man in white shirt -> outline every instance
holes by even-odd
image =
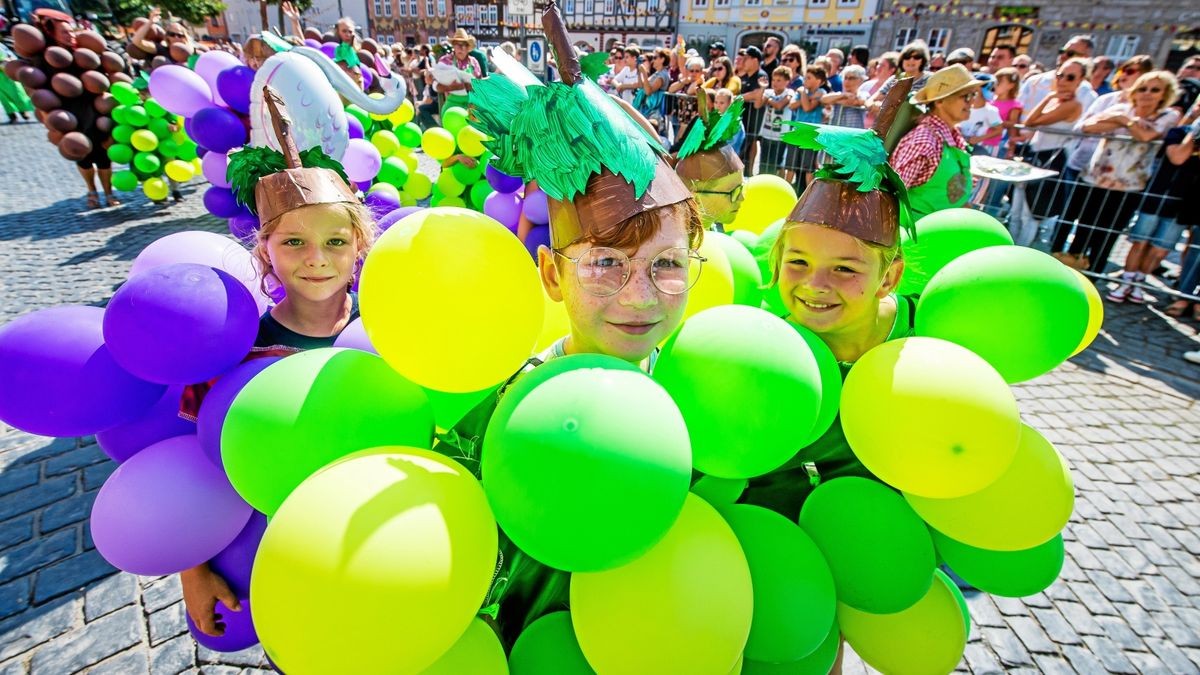
[[[641,87],[637,70],[640,54],[640,48],[635,45],[626,46],[625,53],[624,66],[612,77],[612,83],[618,95],[632,105],[637,89]]]
[[[1053,92],[1057,68],[1025,79],[1021,86],[1018,98],[1023,106],[1022,116],[1028,115],[1047,95]],[[1091,58],[1094,43],[1091,36],[1078,35],[1069,39],[1059,51],[1057,62],[1059,66],[1070,58],[1078,57],[1087,59]],[[1076,98],[1086,110],[1096,98],[1096,93],[1085,79],[1076,92]]]

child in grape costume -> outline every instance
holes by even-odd
[[[705,227],[710,228],[716,223],[727,224],[733,222],[743,200],[744,166],[741,159],[728,143],[740,129],[740,117],[743,106],[742,97],[736,97],[724,113],[709,108],[707,96],[697,98],[698,115],[679,150],[676,171],[694,194],[700,207]]]
[[[661,143],[591,80],[584,79],[557,6],[551,1],[542,17],[547,37],[558,57],[562,82],[544,85],[513,60],[496,53],[497,74],[475,82],[470,98],[474,124],[495,140],[485,143],[496,155],[493,163],[499,171],[537,183],[549,199],[551,246],[539,249],[538,264],[544,287],[551,299],[565,303],[572,332],[531,360],[522,372],[549,359],[576,353],[602,353],[651,368],[658,345],[681,323],[688,290],[698,277],[701,260],[695,252],[703,235],[699,211],[691,194],[668,163]],[[492,619],[510,647],[524,627],[544,613],[567,606],[569,574],[539,564],[503,538],[497,576],[482,613]],[[504,390],[503,386],[442,437],[440,448],[478,473],[478,453],[486,426]],[[665,269],[683,273],[682,280],[669,279]],[[661,271],[642,270],[638,257]]]
[[[854,362],[873,346],[913,334],[916,298],[894,294],[905,266],[900,255],[900,228],[913,229],[903,184],[888,164],[884,138],[897,137],[892,128],[903,107],[909,85],[900,80],[887,99],[873,129],[864,131],[794,122],[782,139],[801,148],[825,151],[826,162],[793,208],[773,247],[771,257],[773,276],[788,312],[784,319],[815,332],[832,350],[839,363],[843,380]],[[741,501],[769,508],[794,519],[807,495],[821,481],[843,476],[874,476],[854,457],[837,418],[828,429],[792,459],[769,474],[752,479]]]
[[[359,315],[356,294],[349,291],[357,261],[363,259],[372,239],[373,222],[349,186],[341,166],[316,147],[299,153],[290,132],[291,123],[277,94],[267,87],[264,95],[283,154],[268,147],[248,147],[231,155],[227,174],[239,201],[259,217],[260,227],[254,253],[262,265],[264,284],[268,278],[285,289],[285,298],[262,315],[254,348],[247,359],[284,356],[305,350],[332,346],[341,331]],[[187,611],[202,633],[221,635],[213,613],[217,599],[234,609],[239,604],[223,578],[204,564],[180,573]],[[195,420],[211,382],[187,387],[180,414]]]

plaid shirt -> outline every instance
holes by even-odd
[[[961,133],[956,129],[932,114],[926,114],[914,128],[903,137],[892,154],[890,162],[908,188],[923,184],[933,176],[942,158],[943,146],[948,145],[964,150],[968,149],[967,143]]]

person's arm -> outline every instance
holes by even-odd
[[[195,567],[182,571],[180,577],[186,611],[201,632],[216,637],[223,635],[223,630],[218,628],[214,613],[216,602],[221,601],[232,611],[243,611],[237,598],[223,578],[211,570],[206,562]]]
[[[157,53],[157,47],[155,43],[147,39],[147,36],[154,26],[159,21],[161,14],[161,10],[156,7],[150,10],[147,22],[137,29],[130,40],[131,44],[143,51],[152,54]]]
[[[1173,165],[1180,166],[1187,162],[1194,152],[1196,147],[1195,144],[1196,131],[1193,129],[1186,134],[1178,144],[1170,145],[1165,148],[1165,153],[1168,159]]]
[[[1081,108],[1080,102],[1074,100],[1060,103],[1057,107],[1049,112],[1045,112],[1048,102],[1055,96],[1052,94],[1039,103],[1026,119],[1025,126],[1042,126],[1064,121],[1070,121],[1079,115]]]
[[[981,135],[977,136],[973,139],[968,139],[968,143],[972,144],[972,145],[999,138],[1003,135],[1004,129],[1003,124],[997,123],[990,127]]]
[[[824,96],[820,94],[820,89],[810,94],[806,89],[801,89],[800,106],[805,112],[810,112],[822,105]]]
[[[907,187],[914,187],[925,183],[932,177],[941,159],[942,151],[935,136],[919,125],[901,139],[892,156],[890,163]]]
[[[729,78],[727,89],[728,88],[731,92],[735,97],[741,93],[742,83],[740,77],[734,75]]]
[[[794,92],[790,94],[786,92],[775,100],[770,101],[771,107],[777,110],[781,110],[788,107],[791,103],[795,95]]]
[[[283,13],[289,20],[293,35],[303,40],[304,34],[300,19],[300,13],[289,0],[284,0],[281,5],[281,9]]]
[[[677,93],[681,91],[687,87],[689,83],[687,80],[680,79],[672,83],[668,88],[668,93]]]

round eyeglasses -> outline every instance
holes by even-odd
[[[629,281],[635,261],[649,261],[649,274],[652,284],[661,292],[668,295],[680,295],[694,286],[700,275],[703,263],[708,260],[692,249],[677,247],[665,249],[651,259],[643,258],[630,258],[622,250],[606,247],[593,247],[573,259],[556,249],[552,251],[575,265],[577,278],[581,288],[591,295],[605,297],[614,295],[623,289]]]

